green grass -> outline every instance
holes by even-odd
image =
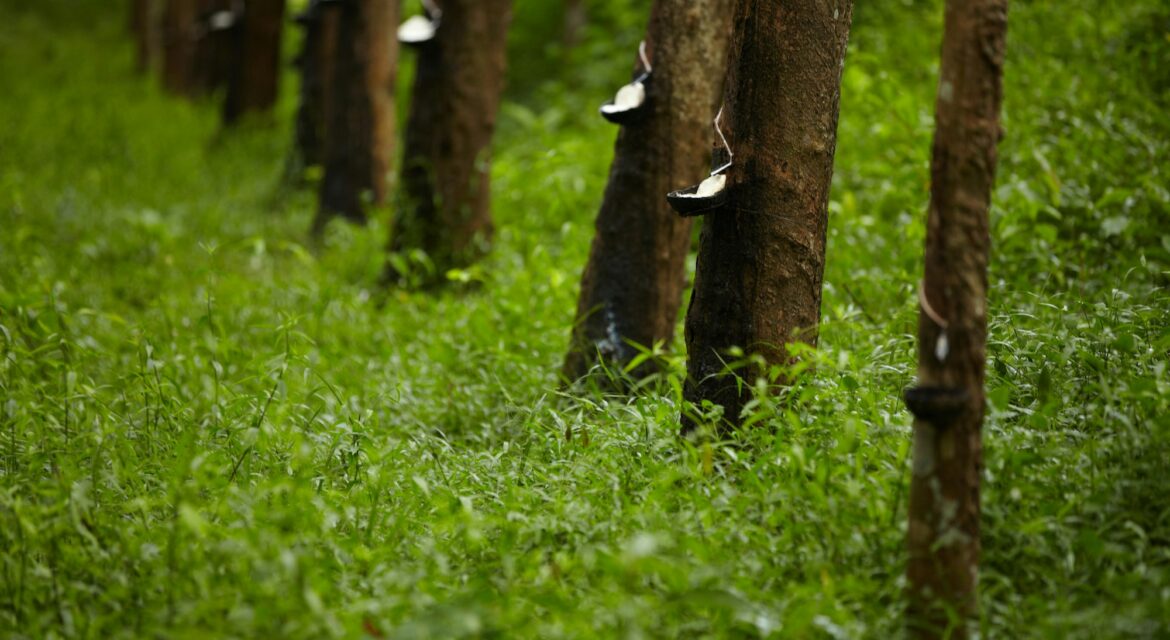
[[[293,92],[279,108],[280,125],[220,133],[214,107],[173,101],[133,74],[120,11],[55,0],[4,7],[0,33],[0,581],[0,636],[20,638],[221,637],[681,637],[887,638],[900,636],[910,419],[897,398],[914,375],[914,286],[919,277],[940,21],[937,3],[860,3],[845,75],[819,364],[778,397],[761,394],[753,429],[735,446],[693,447],[675,437],[682,363],[636,398],[557,392],[557,376],[615,132],[593,115],[595,105],[628,73],[637,12],[616,2],[579,56],[526,59],[502,117],[493,177],[498,240],[487,262],[455,276],[481,284],[428,294],[377,289],[386,229],[334,226],[321,248],[306,242],[313,194],[280,189]],[[982,598],[985,637],[1154,638],[1170,636],[1170,298],[1170,227],[1167,11],[1156,2],[1032,1],[1013,5],[1001,163],[994,212]],[[520,18],[513,50],[539,40],[540,19]]]

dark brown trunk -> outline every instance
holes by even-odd
[[[920,295],[918,387],[907,391],[906,402],[915,415],[913,467],[909,506],[908,550],[909,554],[910,625],[915,638],[968,637],[977,626],[977,576],[980,551],[980,478],[982,470],[981,431],[984,408],[984,373],[987,324],[987,271],[989,256],[989,208],[997,160],[1002,92],[1002,70],[1007,22],[1007,0],[947,0],[931,174],[931,198],[928,214],[924,281]]]
[[[367,206],[384,204],[388,188],[387,178],[394,151],[395,111],[394,90],[398,45],[395,35],[399,13],[399,0],[352,0],[337,8],[337,38],[334,48],[326,102],[334,107],[328,110],[324,146],[324,177],[321,185],[319,209],[313,230],[319,233],[332,216],[360,222],[365,220]]]
[[[302,49],[297,59],[301,79],[300,90],[300,102],[296,116],[293,173],[298,174],[306,167],[319,166],[324,163],[324,140],[326,125],[330,112],[329,94],[337,35],[338,18],[334,4],[313,2],[299,20],[304,30]]]
[[[132,0],[130,27],[135,40],[135,49],[136,67],[139,72],[144,73],[149,72],[155,64],[161,47],[161,39],[159,17],[157,9],[158,3],[154,0]]]
[[[195,40],[197,23],[198,5],[196,0],[167,0],[163,21],[163,85],[166,90],[177,95],[190,96],[195,95],[194,82],[194,70]]]
[[[766,373],[753,366],[736,371],[750,383],[741,387],[725,370],[732,346],[761,355],[767,364],[782,364],[791,360],[785,344],[795,341],[816,344],[824,266],[827,207],[835,148],[841,75],[852,16],[852,0],[825,3],[817,0],[738,0],[722,122],[735,158],[728,174],[728,203],[708,213],[701,234],[695,286],[686,320],[686,339],[689,357],[685,398],[696,405],[707,400],[723,407],[724,428],[740,425],[741,410],[750,397],[751,380]],[[683,416],[684,433],[697,426],[688,416]]]
[[[450,267],[467,265],[485,252],[493,231],[490,209],[490,148],[504,82],[507,30],[511,16],[511,0],[442,0],[442,23],[434,40],[419,47],[411,109],[406,129],[402,181],[403,198],[391,243],[391,251],[424,250],[441,275]],[[392,281],[401,274],[390,273]]]
[[[244,6],[243,23],[237,27],[242,42],[239,48],[240,57],[235,63],[224,106],[224,121],[230,125],[246,114],[271,111],[278,97],[282,35],[284,23],[285,0],[248,0]]]
[[[685,264],[690,242],[691,220],[674,214],[663,195],[681,185],[698,182],[708,175],[711,125],[722,87],[733,0],[656,0],[646,37],[653,70],[649,81],[645,116],[620,130],[589,259],[583,274],[575,327],[562,374],[570,381],[584,376],[599,359],[620,369],[637,355],[639,346],[671,343],[686,281]],[[648,362],[634,374],[643,375],[653,371],[655,362]]]
[[[572,48],[580,44],[587,22],[587,13],[584,0],[565,0],[564,9],[563,42],[566,48]]]
[[[238,62],[239,51],[241,44],[239,17],[243,12],[238,0],[200,0],[195,24],[192,29],[194,44],[191,94],[197,96],[208,96],[226,87]],[[234,16],[229,22],[220,23],[222,16]]]

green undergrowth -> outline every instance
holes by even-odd
[[[919,278],[941,16],[938,3],[859,3],[844,81],[820,348],[779,395],[762,393],[738,442],[691,444],[676,438],[683,359],[633,397],[560,391],[557,378],[615,133],[593,110],[627,74],[638,35],[633,4],[613,2],[578,54],[538,44],[557,18],[523,13],[512,47],[521,72],[502,112],[493,170],[497,239],[491,256],[436,293],[379,289],[388,211],[364,229],[335,224],[317,247],[305,239],[314,204],[311,192],[281,187],[294,97],[288,90],[275,125],[220,132],[214,106],[173,101],[133,73],[120,8],[56,0],[0,7],[0,372],[0,636],[20,638],[891,637],[900,637],[910,420],[898,397],[914,376],[915,284]],[[1166,66],[1170,32],[1159,2],[1013,2],[1000,173],[995,194],[981,590],[985,637],[1154,638],[1170,636],[1170,320],[1170,206]]]

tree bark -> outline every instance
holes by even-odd
[[[672,341],[686,281],[685,265],[690,243],[691,219],[676,216],[663,195],[681,185],[699,182],[708,174],[711,124],[722,87],[733,0],[657,0],[653,7],[646,42],[654,71],[648,84],[647,115],[620,130],[604,198],[596,223],[596,232],[582,280],[576,321],[562,374],[570,381],[584,376],[599,360],[621,368],[639,354],[635,345],[651,346]],[[656,363],[648,362],[633,373],[640,377],[653,371]]]
[[[984,373],[987,324],[987,270],[989,258],[989,207],[996,169],[1002,95],[1002,71],[1007,23],[1007,0],[947,0],[931,174],[931,199],[928,213],[922,309],[919,320],[919,388],[907,391],[907,404],[916,415],[908,529],[910,626],[915,638],[967,637],[977,625],[977,575],[980,550],[980,478],[982,470],[981,430],[984,410]]]
[[[141,73],[147,73],[154,67],[161,48],[161,39],[159,17],[157,9],[158,3],[153,0],[132,0],[130,25],[135,41],[136,68]]]
[[[587,22],[587,12],[584,0],[565,0],[564,5],[563,43],[566,49],[571,49],[580,44]]]
[[[324,145],[324,178],[321,185],[319,208],[313,231],[320,233],[328,220],[335,216],[358,222],[366,220],[366,204],[380,205],[385,202],[388,189],[387,178],[394,151],[395,129],[395,108],[394,91],[398,44],[395,34],[399,16],[399,0],[350,0],[337,8],[337,38],[333,53],[327,103],[334,106],[328,112]]]
[[[750,383],[741,387],[726,371],[726,353],[734,346],[762,356],[767,364],[783,364],[790,360],[785,343],[800,341],[816,345],[824,266],[828,200],[835,150],[841,75],[852,16],[852,1],[784,0],[739,0],[735,15],[730,64],[724,99],[723,129],[734,152],[735,163],[728,172],[728,203],[707,214],[700,240],[695,286],[686,320],[686,339],[689,356],[685,398],[697,405],[706,399],[723,407],[723,429],[739,426],[751,381],[765,373],[754,366],[736,371]],[[682,432],[689,433],[697,424],[685,414]]]
[[[232,13],[238,16],[242,11],[238,1],[228,0],[200,0],[195,22],[192,26],[193,52],[190,95],[197,97],[209,96],[227,87],[232,76],[234,67],[238,64],[239,51],[242,45],[240,26],[237,22],[226,28],[214,28],[215,16],[222,13]]]
[[[163,21],[163,85],[166,90],[176,95],[187,96],[194,96],[195,44],[195,33],[198,10],[197,0],[167,0]]]
[[[234,66],[224,105],[224,121],[229,124],[234,123],[246,114],[267,112],[273,108],[278,98],[282,36],[284,24],[285,0],[248,0],[244,6],[243,22],[238,29],[242,42],[239,48],[240,58]]]
[[[390,247],[395,252],[418,248],[426,252],[440,275],[449,268],[467,265],[485,253],[493,231],[490,209],[490,147],[504,83],[507,29],[511,18],[511,0],[442,0],[442,22],[434,40],[419,47],[413,97],[405,135],[405,151],[401,177],[404,200],[399,211]],[[400,277],[391,267],[390,280]]]
[[[235,56],[236,38],[231,30],[212,30],[210,18],[218,12],[231,10],[232,0],[168,0],[163,19],[163,86],[172,93],[189,98],[197,98],[211,94],[226,85]]]
[[[300,92],[300,102],[296,116],[294,161],[295,173],[300,173],[305,167],[320,166],[324,163],[324,144],[326,124],[331,113],[329,88],[332,84],[333,58],[336,50],[338,19],[335,5],[313,1],[300,20],[304,29],[302,50],[297,59],[301,79]]]

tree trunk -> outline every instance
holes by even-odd
[[[242,42],[240,48],[240,59],[236,61],[224,105],[224,121],[231,125],[247,113],[270,111],[277,101],[280,75],[281,43],[284,24],[285,0],[247,0],[242,23],[238,29]]]
[[[653,7],[646,41],[654,71],[648,83],[647,115],[620,130],[608,184],[598,217],[590,257],[583,274],[575,327],[562,374],[570,381],[584,376],[599,359],[619,368],[630,362],[639,352],[631,343],[647,346],[672,342],[686,280],[685,263],[690,243],[691,219],[676,216],[663,195],[681,185],[699,182],[708,174],[711,124],[722,87],[733,0],[657,0]],[[648,362],[635,375],[652,373],[655,363]]]
[[[299,19],[304,29],[302,50],[297,59],[301,79],[300,92],[300,102],[296,116],[293,173],[299,174],[304,168],[323,165],[324,160],[324,143],[326,123],[331,112],[328,87],[332,86],[333,59],[337,39],[338,17],[334,4],[324,4],[314,1]]]
[[[696,405],[707,399],[724,408],[722,429],[739,425],[741,410],[750,397],[749,383],[764,372],[753,366],[736,372],[749,382],[741,388],[726,370],[727,351],[734,346],[762,356],[767,364],[783,364],[790,360],[785,344],[794,341],[816,344],[824,266],[827,208],[835,148],[841,76],[852,15],[852,0],[827,3],[814,0],[738,0],[722,122],[736,161],[728,172],[728,203],[707,214],[700,240],[695,286],[686,320],[686,339],[689,356],[685,398]],[[684,414],[683,432],[688,433],[697,425]]]
[[[948,621],[957,621],[947,637],[966,637],[977,624],[977,574],[980,549],[980,479],[982,468],[981,431],[984,407],[984,380],[989,244],[989,208],[997,160],[1002,92],[1002,70],[1007,22],[1007,0],[947,0],[931,174],[931,199],[928,211],[925,268],[919,324],[919,387],[907,391],[906,402],[916,417],[914,425],[914,457],[909,506],[908,547],[909,551],[910,627],[917,638],[943,638]]]
[[[576,47],[581,41],[587,22],[587,13],[584,0],[565,0],[564,7],[563,43],[566,49]]]
[[[168,0],[163,20],[163,85],[171,93],[191,98],[206,96],[225,86],[235,57],[236,38],[231,29],[223,30],[213,29],[213,16],[220,12],[231,11],[232,0]]]
[[[161,47],[161,38],[159,20],[157,8],[158,3],[153,0],[132,0],[130,27],[135,40],[136,68],[141,73],[148,73],[155,64]]]
[[[163,72],[163,87],[173,94],[184,96],[194,96],[194,71],[195,39],[198,8],[196,0],[167,0],[163,21],[163,43],[164,47]]]
[[[190,94],[198,97],[209,96],[226,87],[238,62],[240,48],[242,44],[240,27],[238,20],[243,11],[236,0],[200,0],[195,22],[192,26],[193,48],[192,75]],[[215,24],[221,15],[233,15],[236,19],[228,26]]]
[[[334,215],[358,222],[364,221],[366,204],[384,204],[388,189],[387,178],[394,151],[396,109],[394,95],[398,44],[395,35],[399,14],[399,0],[352,0],[337,7],[337,38],[333,53],[326,103],[334,106],[327,115],[324,148],[325,174],[321,185],[319,208],[313,230],[319,234]]]
[[[490,209],[490,146],[504,82],[507,30],[511,16],[511,0],[442,0],[442,22],[434,40],[419,47],[413,98],[406,131],[402,184],[404,200],[396,222],[391,248],[395,252],[418,248],[426,252],[440,275],[448,268],[467,265],[485,252],[493,231]],[[391,280],[403,275],[391,271]]]

